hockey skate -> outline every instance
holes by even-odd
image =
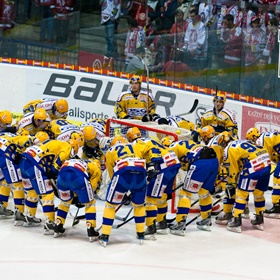
[[[144,241],[144,237],[145,237],[143,232],[139,233],[138,231],[137,233],[137,239],[139,240],[140,244],[141,245],[142,245]]]
[[[41,221],[43,221],[39,218],[37,218],[34,216],[27,215],[26,214],[25,219],[26,220],[23,225],[25,227],[30,227],[39,226],[41,225]]]
[[[92,227],[91,223],[87,223],[87,232],[89,239],[90,242],[93,242],[97,240],[99,236],[99,233],[96,231],[95,231],[94,227]]]
[[[159,234],[165,235],[168,234],[168,225],[165,217],[164,219],[156,224],[156,233]]]
[[[241,215],[240,213],[238,217],[233,217],[229,223],[228,221],[227,228],[228,230],[234,232],[241,233],[242,220]]]
[[[26,221],[26,218],[24,214],[22,213],[17,209],[16,208],[14,219],[14,226],[23,226]]]
[[[264,216],[265,217],[270,218],[274,218],[279,219],[280,217],[280,203],[273,204],[273,207],[270,209],[266,209],[263,214]]]
[[[251,223],[253,227],[253,228],[263,231],[264,229],[264,225],[263,212],[260,212],[259,215],[255,214],[255,217],[252,221],[251,219]]]
[[[98,238],[100,244],[105,248],[106,247],[109,240],[109,235],[101,234]]]
[[[54,233],[55,223],[52,221],[48,220],[45,222],[44,229],[44,235],[53,235]]]
[[[228,222],[231,221],[232,217],[233,217],[231,212],[228,213],[222,212],[215,218],[215,223],[221,225],[227,225]]]
[[[170,233],[176,235],[181,236],[185,236],[185,232],[186,220],[184,217],[181,221],[174,225],[170,227]]]
[[[14,214],[14,212],[13,211],[8,209],[4,207],[2,201],[0,201],[0,219],[9,219],[13,218]]]
[[[212,212],[208,213],[208,217],[204,219],[203,219],[200,221],[196,222],[197,228],[201,230],[207,231],[211,231],[212,222],[211,221],[211,213]]]
[[[148,226],[144,233],[145,238],[143,239],[150,240],[156,240],[156,236],[155,236],[157,232],[156,227],[155,220],[154,223],[152,225]]]
[[[249,210],[248,206],[246,206],[243,213],[241,215],[242,219],[250,219],[250,215],[248,214],[250,214],[250,210]]]
[[[54,234],[54,238],[60,237],[65,231],[65,228],[63,226],[63,224],[62,224],[60,219],[57,219],[55,223],[51,222],[50,222],[53,227]]]

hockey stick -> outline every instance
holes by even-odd
[[[132,209],[130,209],[125,217],[121,217],[117,215],[115,217],[117,220],[126,221],[133,209],[133,207],[130,208]]]
[[[191,109],[187,112],[186,113],[182,113],[175,116],[180,116],[178,117],[182,116],[192,114],[196,109],[198,105],[199,101],[198,99],[195,99]]]
[[[188,222],[186,223],[185,227],[186,227],[199,218],[201,214],[200,213]],[[222,198],[221,198],[217,200],[212,206],[212,208],[222,200]]]
[[[145,62],[144,58],[143,57],[142,62],[145,68],[147,73],[146,77],[147,91],[147,106],[146,111],[147,109],[147,114],[149,114],[149,92],[150,94],[149,85],[149,70],[148,66]]]

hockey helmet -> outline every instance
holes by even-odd
[[[68,108],[68,104],[67,100],[63,99],[58,99],[55,103],[55,115],[58,117],[67,117],[69,106]]]
[[[133,82],[138,82],[140,85],[142,82],[142,77],[138,75],[133,75],[130,79],[130,84]]]
[[[47,140],[49,140],[49,136],[48,133],[47,133],[43,131],[40,131],[36,133],[33,141],[35,145],[37,145],[46,141]]]
[[[201,138],[204,139],[204,137],[207,137],[207,139],[211,139],[212,138],[215,136],[215,130],[212,126],[208,125],[200,129],[198,129],[198,132]]]
[[[112,138],[108,137],[103,137],[100,139],[99,146],[99,147],[103,154],[105,155],[107,151],[111,146]]]
[[[260,133],[258,129],[254,127],[252,128],[250,128],[246,133],[246,139],[248,140],[255,141],[255,138],[259,138],[260,137]]]
[[[223,131],[225,132],[220,133],[217,140],[218,145],[225,148],[228,144],[228,143],[232,141],[233,139],[231,135],[228,131]]]
[[[217,99],[217,101],[221,101],[225,103],[226,101],[226,94],[220,91],[217,91],[216,95],[214,97],[213,101],[214,103]]]
[[[41,122],[50,122],[51,120],[49,115],[46,111],[46,110],[42,108],[39,108],[35,110],[34,115],[34,120]]]
[[[168,147],[174,142],[174,138],[171,136],[166,136],[162,138],[161,141],[162,145],[166,147]]]
[[[136,127],[131,127],[133,128],[129,128],[126,133],[126,136],[129,142],[133,142],[134,140],[142,137],[140,130]]]
[[[82,129],[82,132],[84,136],[85,140],[89,141],[93,141],[91,140],[95,139],[96,135],[96,131],[94,127],[90,125],[86,126],[85,125]]]
[[[122,136],[117,136],[113,138],[111,144],[111,146],[113,146],[117,144],[128,143],[128,141]]]
[[[5,125],[11,125],[12,121],[12,116],[11,112],[7,110],[4,110],[0,112],[0,122]]]
[[[77,142],[80,148],[81,147],[84,145],[84,134],[81,132],[74,132],[70,135],[70,139],[77,141]]]
[[[73,157],[78,154],[79,148],[79,144],[77,140],[71,139],[70,138],[69,143],[72,147],[71,153],[71,157]]]

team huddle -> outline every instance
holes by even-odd
[[[172,234],[184,237],[193,194],[198,195],[201,219],[196,222],[198,230],[211,231],[212,221],[213,196],[223,198],[223,210],[215,218],[215,222],[234,232],[241,232],[243,219],[249,218],[248,198],[251,192],[254,196],[255,216],[251,221],[253,228],[264,230],[264,217],[280,218],[280,170],[278,165],[280,154],[280,135],[275,132],[260,133],[257,128],[251,128],[246,135],[246,140],[238,140],[238,127],[233,112],[225,108],[226,96],[219,91],[213,98],[213,109],[203,114],[200,121],[196,126],[191,122],[179,116],[171,116],[161,117],[156,113],[154,99],[151,93],[141,90],[141,76],[132,76],[129,90],[120,94],[115,105],[115,115],[121,119],[134,119],[168,125],[192,131],[190,139],[176,141],[171,135],[161,138],[150,138],[145,136],[137,126],[131,125],[123,134],[117,133],[112,137],[107,136],[106,119],[93,119],[80,125],[76,125],[67,120],[68,104],[65,99],[50,99],[33,100],[23,107],[23,116],[13,124],[10,111],[0,111],[0,219],[14,219],[14,226],[40,226],[43,221],[35,216],[39,202],[44,213],[44,234],[59,237],[65,232],[64,226],[71,204],[84,206],[87,234],[90,242],[97,240],[106,248],[117,211],[128,198],[133,208],[137,239],[142,244],[145,239],[156,240],[156,234]],[[184,170],[186,175],[180,190],[175,223],[169,224],[166,217],[168,212],[168,200],[172,195],[177,174],[180,170]],[[105,172],[110,181],[106,187],[106,198],[100,235],[96,225],[96,197],[101,187]],[[272,161],[276,164],[272,197],[273,208],[266,210],[264,193],[268,188]],[[15,210],[10,210],[8,206],[11,194],[13,199]],[[55,212],[55,197],[60,199]]]

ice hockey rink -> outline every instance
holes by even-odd
[[[72,205],[70,213],[67,218],[65,235],[59,238],[43,235],[43,225],[34,228],[14,227],[12,220],[0,220],[0,227],[0,271],[1,279],[41,279],[66,279],[70,280],[85,279],[173,279],[255,279],[259,280],[280,279],[280,263],[279,259],[280,249],[280,220],[265,218],[265,231],[259,231],[251,227],[250,220],[243,220],[242,234],[227,231],[225,227],[214,224],[214,218],[211,232],[201,231],[197,229],[194,222],[187,227],[185,237],[170,235],[157,235],[157,241],[145,240],[142,246],[137,239],[133,221],[117,229],[113,229],[107,247],[103,248],[98,242],[90,243],[87,238],[85,220],[81,220],[76,226],[72,227],[73,217],[78,209]],[[97,228],[101,225],[104,202],[97,200]],[[124,206],[117,212],[118,216],[125,217],[131,206]],[[268,208],[271,208],[270,190],[266,194]],[[253,216],[253,202],[251,197],[249,203],[251,219]],[[43,218],[41,207],[39,205],[37,216]],[[79,216],[83,214],[83,208],[80,208]],[[196,214],[190,214],[189,219],[193,218]],[[122,222],[115,219],[115,225]],[[168,218],[174,217],[173,213],[169,214]],[[11,202],[9,208],[13,207]]]

